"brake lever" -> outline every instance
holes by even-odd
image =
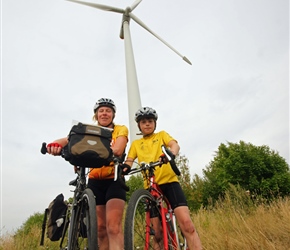
[[[164,145],[160,146],[162,147],[162,151],[163,153],[166,157],[169,162],[171,161],[173,157],[169,154],[169,150],[167,150],[167,149]],[[170,153],[172,154],[171,151]]]
[[[116,157],[115,156],[113,160],[114,164],[114,180],[115,182],[118,178],[118,173],[119,163],[122,162],[120,158]]]
[[[175,161],[175,157],[172,152],[163,145],[162,146],[161,145],[162,151],[167,158],[170,164],[172,169],[178,177],[179,175],[180,177],[181,172],[180,171],[176,165]]]
[[[120,159],[116,158],[114,160],[114,181],[119,181],[121,186],[125,191],[129,191],[130,189],[125,183],[125,182],[122,177],[122,170],[119,165],[119,160]]]

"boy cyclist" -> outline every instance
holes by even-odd
[[[138,158],[138,162],[150,162],[159,160],[162,154],[161,145],[168,147],[175,156],[179,153],[180,148],[176,140],[164,131],[154,133],[158,116],[155,110],[149,107],[144,107],[135,112],[135,119],[142,134],[143,138],[132,141],[125,164],[131,167],[135,159]],[[165,166],[170,163],[167,163],[160,168],[156,168],[155,173],[155,180],[169,201],[173,209],[182,232],[186,239],[190,250],[202,250],[201,242],[190,216],[190,213],[187,204],[187,202],[177,177],[170,166]],[[154,249],[161,249],[160,245],[162,242],[162,236],[160,230],[157,229],[160,228],[160,223],[158,218],[153,218],[154,222],[153,223],[155,231],[155,245]],[[144,187],[148,188],[147,181],[144,181]]]

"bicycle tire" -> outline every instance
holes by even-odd
[[[160,210],[157,206],[156,200],[148,190],[142,189],[138,189],[132,194],[127,207],[125,219],[124,236],[124,245],[126,250],[133,250],[137,249],[152,250],[154,249],[154,231],[151,224],[150,219],[146,221],[146,216],[150,216],[150,210],[154,209],[157,217],[161,218],[161,214]],[[168,243],[167,249],[171,250],[175,250],[179,249],[186,250],[183,240],[179,240],[178,244],[174,238],[175,234],[170,227],[168,223],[166,227]],[[146,242],[146,228],[150,232],[150,236]],[[178,238],[182,237],[179,231],[179,227],[177,227]],[[160,248],[163,249],[164,242],[160,242]]]
[[[150,217],[150,211],[152,212],[154,210],[155,217],[160,219],[161,217],[160,209],[158,207],[155,199],[149,191],[144,189],[137,189],[132,195],[128,203],[125,219],[124,240],[124,245],[126,250],[131,250],[140,249],[149,250],[154,249],[154,242],[155,232],[152,225]],[[173,249],[172,246],[170,237],[168,234],[168,249]],[[162,239],[159,243],[162,250],[163,248],[163,242]],[[163,238],[163,236],[160,237]]]
[[[72,210],[71,218],[70,222],[68,240],[68,250],[98,250],[97,229],[96,207],[95,198],[92,191],[89,189],[85,189],[82,194],[80,199],[77,204]]]
[[[124,234],[124,246],[126,250],[142,249],[146,250],[145,245],[146,240],[145,239],[146,235],[145,233],[145,229],[151,229],[151,225],[146,225],[146,213],[148,213],[150,208],[150,204],[154,203],[154,198],[149,191],[142,189],[138,189],[133,192],[127,206],[125,219]],[[147,249],[153,249],[153,243],[148,243],[151,248],[148,247]]]

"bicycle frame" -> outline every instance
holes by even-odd
[[[92,193],[87,194],[88,190],[86,187],[86,170],[83,166],[77,169],[77,178],[69,183],[69,185],[75,186],[72,204],[70,206],[67,212],[64,230],[60,243],[60,249],[74,249],[78,243],[74,239],[76,235],[76,230],[81,233],[79,234],[86,233],[85,228],[74,223],[78,223],[78,218],[83,216],[83,212],[80,206],[84,198],[84,195],[90,199],[93,199],[93,204],[95,204],[94,197]],[[64,248],[62,246],[66,237],[69,237],[65,244],[69,244]],[[94,245],[96,245],[94,249],[98,249],[96,238],[96,235],[94,238],[95,242]],[[95,216],[95,205],[93,205],[94,214]],[[94,234],[98,235],[95,227]],[[91,222],[96,223],[96,218]],[[77,229],[75,229],[76,227],[77,225]]]
[[[173,211],[169,202],[166,197],[164,197],[163,193],[159,186],[155,181],[155,177],[154,172],[155,168],[150,168],[149,171],[148,182],[149,180],[149,191],[156,200],[157,204],[157,205],[160,209],[161,215],[160,221],[161,219],[161,223],[163,234],[163,240],[164,250],[168,250],[170,242],[168,240],[168,234],[172,240],[171,244],[173,244],[173,248],[175,249],[179,249],[179,240],[177,234],[176,219]],[[149,241],[150,233],[150,229],[149,231],[147,227],[146,232],[146,245],[145,249],[149,249],[148,243]],[[151,220],[150,215],[150,211],[147,211],[146,218],[146,224],[149,225]]]

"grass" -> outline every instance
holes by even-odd
[[[21,250],[19,249],[26,250],[42,250],[46,249],[53,250],[59,250],[59,242],[51,242],[47,237],[45,240],[44,246],[40,246],[41,229],[36,225],[34,225],[33,227],[32,225],[30,232],[26,234],[21,234],[11,235],[7,234],[0,239],[0,249],[3,250]]]
[[[256,199],[253,203],[252,198],[241,192],[234,189],[227,193],[224,199],[208,209],[201,209],[196,213],[192,214],[192,218],[200,236],[204,250],[285,250],[290,249],[290,197],[277,199],[269,203]],[[0,238],[0,250],[39,250],[48,249],[50,250],[59,249],[59,242],[52,242],[46,238],[43,246],[39,246],[41,234],[41,224],[33,222],[29,227],[23,227],[13,235],[6,234]]]
[[[201,210],[193,216],[194,222],[200,236],[204,250],[277,250],[285,250],[290,249],[290,198],[280,199],[274,201],[270,203],[263,203],[248,205],[245,208],[245,201],[249,201],[250,198],[240,197],[236,199],[227,195],[223,202],[219,202],[213,209],[207,210]]]

